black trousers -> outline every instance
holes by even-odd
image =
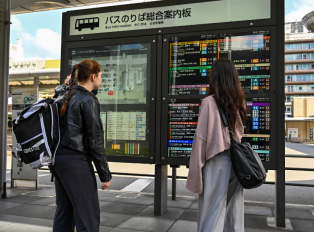
[[[100,211],[98,197],[96,178],[91,161],[83,154],[81,155],[57,155],[55,161],[52,171],[55,177],[56,201],[57,207],[53,227],[53,232],[73,232],[75,224],[77,232],[99,232],[100,216]]]

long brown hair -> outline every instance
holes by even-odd
[[[243,91],[239,80],[238,73],[232,61],[228,59],[224,58],[220,58],[214,62],[210,72],[209,83],[209,95],[215,94],[215,97],[221,107],[227,114],[232,132],[235,133],[236,121],[238,112],[244,125],[247,115],[247,104],[245,100],[245,96]]]
[[[76,64],[72,67],[71,78],[71,82],[69,90],[67,96],[66,100],[61,109],[60,114],[62,117],[65,113],[67,108],[67,104],[69,100],[72,91],[73,85],[77,84],[77,82],[86,83],[92,74],[98,75],[99,72],[101,72],[101,67],[98,62],[95,61],[90,59],[86,59],[77,64]],[[77,75],[76,73],[77,70]]]

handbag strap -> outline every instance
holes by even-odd
[[[229,120],[226,114],[220,106],[220,105],[214,95],[213,97],[214,99],[218,108],[219,113],[225,127],[227,127],[230,135],[231,143],[233,140],[233,133],[231,129]]]

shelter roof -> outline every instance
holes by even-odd
[[[114,3],[123,2],[146,2],[143,0],[143,1],[121,0],[11,0],[11,14],[17,14],[34,12],[52,10],[67,8],[78,7],[93,5],[100,4]]]

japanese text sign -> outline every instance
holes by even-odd
[[[103,33],[112,32],[136,30],[148,29],[183,26],[196,25],[215,23],[231,22],[248,20],[269,19],[271,14],[270,0],[223,0],[221,1],[213,1],[160,7],[113,12],[92,14],[86,15],[72,16],[70,19],[70,35],[77,35]]]

